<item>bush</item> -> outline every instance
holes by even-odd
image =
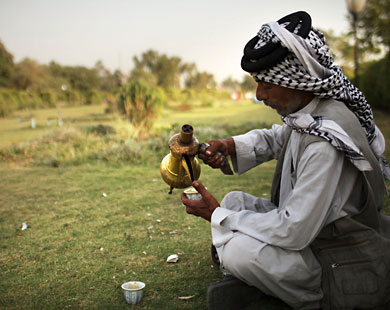
[[[55,107],[57,102],[57,95],[55,91],[51,90],[41,90],[39,93],[39,95],[45,107]]]
[[[140,80],[132,80],[120,89],[119,97],[117,102],[119,111],[123,114],[125,114],[129,121],[138,129],[141,136],[152,127],[154,119],[158,116],[165,101],[165,96],[162,90],[151,86],[145,82]]]
[[[84,129],[88,135],[90,133],[101,136],[111,135],[116,133],[115,129],[112,126],[99,124],[98,125],[86,126]]]
[[[10,116],[13,112],[13,111],[17,110],[18,106],[17,98],[15,96],[12,91],[8,90],[1,90],[0,93],[0,117],[5,117]]]
[[[96,90],[89,90],[84,93],[84,104],[89,105],[101,103],[104,101],[104,93],[100,92]]]
[[[368,102],[373,108],[384,110],[388,110],[390,106],[390,55],[388,55],[380,60],[374,61],[366,65],[366,66],[360,78],[360,88],[365,95]]]
[[[30,91],[11,89],[0,89],[0,117],[6,117],[11,115],[16,110],[28,109],[51,108],[55,107],[59,101],[68,105],[95,104],[99,104],[103,102],[105,97],[109,97],[112,95],[96,90],[90,90],[82,93],[78,91],[71,90],[61,91],[60,90],[56,91],[52,89],[45,89],[37,91]]]

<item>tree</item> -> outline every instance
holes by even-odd
[[[146,81],[151,84],[154,84],[161,87],[166,90],[170,88],[180,88],[180,75],[182,71],[182,65],[180,57],[169,57],[165,54],[161,55],[156,51],[152,50],[148,50],[142,54],[141,58],[134,56],[133,61],[134,59],[135,66],[130,75],[130,79],[141,79]]]
[[[385,57],[379,60],[375,60],[365,65],[362,71],[361,80],[361,89],[365,95],[367,100],[372,107],[377,109],[381,109],[385,111],[389,111],[390,103],[390,91],[389,87],[390,83],[390,56],[388,53]]]
[[[0,42],[0,87],[12,87],[13,85],[14,68],[13,55],[7,51],[7,50],[1,41]]]
[[[115,70],[113,76],[115,83],[116,88],[119,87],[120,87],[125,83],[126,77],[120,70]]]
[[[104,91],[111,92],[117,88],[118,86],[114,76],[103,64],[104,63],[101,60],[97,61],[94,68],[97,72],[98,77],[99,79],[99,83],[98,87],[99,89]]]
[[[65,69],[59,64],[53,61],[51,61],[48,66],[47,64],[46,66],[46,70],[48,73],[47,77],[45,81],[45,86],[50,89],[54,89],[56,91],[62,90],[63,87],[70,88],[70,84],[65,73]]]
[[[367,3],[365,8],[359,18],[360,21],[358,26],[364,40],[360,43],[366,46],[377,46],[378,44],[383,46],[386,53],[390,53],[390,0],[371,0],[366,2]]]
[[[90,69],[83,66],[78,66],[72,67],[68,66],[64,68],[65,78],[69,81],[71,88],[79,91],[84,92],[99,88],[99,80],[98,73],[96,69]]]
[[[245,76],[244,74],[243,80],[240,84],[241,90],[245,93],[254,93],[256,90],[257,84],[254,80],[252,76],[248,74],[246,74]]]
[[[191,78],[191,79],[186,81],[186,86],[190,88],[201,89],[215,89],[216,85],[216,83],[213,74],[211,74],[207,72],[196,72]]]
[[[224,89],[232,93],[239,91],[240,87],[240,83],[237,81],[232,79],[232,77],[228,77],[228,78],[222,81],[222,85]]]
[[[195,76],[198,72],[197,67],[195,63],[185,63],[181,65],[182,78],[184,82],[184,86],[187,88],[193,88],[195,83]]]
[[[48,70],[50,74],[52,79],[60,80],[62,84],[65,84],[71,88],[71,89],[76,90],[83,92],[88,92],[92,90],[101,89],[101,80],[99,75],[99,71],[96,67],[91,69],[83,66],[62,66],[52,61],[48,66]],[[97,65],[99,69],[102,68]],[[105,69],[103,65],[103,72]],[[61,85],[58,86],[61,87]]]
[[[15,65],[15,75],[14,73],[15,82],[14,83],[17,88],[25,90],[36,90],[42,88],[44,84],[45,79],[47,75],[47,72],[44,66],[33,60],[29,58],[24,58],[23,60]]]
[[[165,100],[163,92],[159,89],[148,84],[144,81],[138,80],[131,80],[121,88],[117,104],[118,104],[118,109],[121,113],[125,114],[129,121],[138,129],[140,136],[144,136],[147,130],[148,130],[152,127],[154,119],[158,116]]]
[[[137,63],[139,61],[134,59],[134,60],[136,64],[132,71],[131,72],[128,81],[135,80],[140,80],[144,81],[150,85],[155,86],[157,86],[157,78],[150,70],[146,71],[144,65]]]

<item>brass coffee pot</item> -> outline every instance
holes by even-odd
[[[193,134],[194,131],[192,125],[186,124],[181,127],[180,133],[176,134],[169,139],[168,144],[170,151],[163,159],[160,166],[161,175],[163,179],[170,187],[169,195],[172,193],[173,188],[185,188],[190,186],[194,180],[198,180],[201,171],[199,162],[195,156],[200,153],[205,153],[207,149],[210,145],[207,143],[199,143],[198,139]],[[228,161],[224,156],[225,163],[221,169],[223,173],[231,175],[233,174]],[[217,152],[218,155],[224,157],[221,153]]]
[[[171,152],[165,156],[161,163],[160,168],[161,175],[163,179],[170,187],[170,195],[172,192],[173,188],[185,188],[191,186],[192,182],[198,179],[201,171],[199,163],[195,156],[199,150],[199,141],[193,134],[193,126],[186,124],[181,127],[180,133],[176,134],[170,138],[168,145]]]

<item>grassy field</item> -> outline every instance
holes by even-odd
[[[122,122],[122,119],[114,115],[104,114],[105,105],[90,105],[92,106],[70,107],[63,107],[60,109],[51,109],[27,111],[17,111],[12,117],[0,119],[0,148],[8,146],[12,144],[23,142],[33,139],[50,132],[58,127],[58,119],[60,114],[63,121],[63,126],[90,126],[95,124],[114,125]],[[184,111],[169,109],[165,109],[162,113],[161,117],[155,122],[155,127],[169,127],[172,123],[182,124],[189,123],[194,126],[203,125],[218,126],[219,123],[229,123],[239,125],[242,121],[257,122],[261,114],[261,120],[265,120],[269,123],[277,122],[280,123],[280,117],[270,109],[263,106],[254,104],[249,101],[242,102],[228,101],[223,102],[210,107],[201,107],[190,110]],[[31,118],[35,119],[36,126],[35,130],[31,128]]]
[[[63,126],[78,126],[96,124],[105,124],[114,122],[118,117],[104,114],[105,105],[92,105],[90,106],[64,107],[57,109],[49,109],[25,111],[16,111],[12,117],[0,119],[0,147],[4,147],[14,143],[24,142],[38,137],[53,130],[53,129],[58,128],[58,121],[60,117],[63,122]],[[31,128],[31,119],[35,119],[36,128]]]
[[[56,110],[38,111],[34,112],[39,128],[19,128],[19,118],[0,120],[1,147],[9,153],[24,150],[16,158],[0,163],[0,309],[128,309],[120,288],[121,283],[132,280],[139,280],[146,283],[145,295],[136,309],[205,309],[206,291],[209,284],[221,278],[219,270],[212,264],[209,253],[211,241],[209,222],[186,214],[179,198],[182,190],[174,190],[172,195],[168,195],[169,187],[160,178],[159,165],[163,155],[169,152],[165,144],[170,130],[141,147],[148,148],[147,157],[140,156],[136,161],[116,160],[110,157],[104,161],[96,157],[75,161],[65,157],[56,165],[47,164],[45,157],[50,157],[53,150],[42,146],[53,142],[58,153],[62,142],[64,151],[75,152],[76,146],[65,139],[59,140],[64,131],[69,132],[69,128],[103,124],[116,128],[116,137],[120,131],[116,127],[122,120],[104,114],[101,106],[63,109],[64,125],[60,132],[54,131],[56,126],[44,124],[48,117],[56,117]],[[228,134],[230,126],[235,126],[232,130],[245,130],[250,122],[268,124],[280,121],[278,116],[266,107],[249,103],[227,102],[217,106],[186,111],[166,110],[156,125],[156,129],[169,127],[172,123],[192,123],[202,140],[216,138],[221,134]],[[200,179],[219,201],[228,191],[243,190],[268,199],[274,163],[270,162],[241,176],[222,176],[220,172],[203,165]],[[107,136],[93,137],[86,135],[69,135],[77,142],[80,149],[81,138],[89,139],[79,156],[92,153],[93,145],[112,148],[121,139]],[[390,123],[387,115],[378,114],[378,122],[388,141],[390,137]],[[276,301],[269,300],[263,309],[288,309]],[[21,160],[27,151],[43,153],[27,161]],[[170,254],[179,254],[179,262],[171,264],[165,261]],[[27,222],[27,230],[21,230],[22,222]],[[390,200],[386,199],[386,207],[389,214]],[[51,133],[50,139],[37,137]],[[182,301],[183,296],[194,296]],[[15,148],[15,144],[28,146]],[[152,147],[160,143],[164,146]]]

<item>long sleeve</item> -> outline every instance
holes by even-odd
[[[344,159],[342,154],[336,150],[328,143],[324,141],[310,144],[303,154],[298,166],[296,183],[293,189],[279,207],[266,213],[260,213],[247,210],[235,211],[219,207],[214,211],[211,221],[214,236],[223,243],[227,242],[232,236],[232,232],[238,231],[268,244],[291,250],[300,250],[307,246],[326,223],[332,210],[337,213],[336,218],[345,215],[341,208],[351,193],[351,189],[347,188],[344,194],[338,187],[343,170]],[[352,184],[355,176],[351,175]],[[267,153],[269,157],[273,151]],[[257,155],[256,159],[262,157]]]
[[[283,136],[284,131],[287,129],[286,125],[273,125],[271,129],[253,130],[245,134],[233,137],[236,149],[236,155],[231,157],[234,170],[239,174],[241,174],[262,163],[273,159],[277,159],[284,143]]]

